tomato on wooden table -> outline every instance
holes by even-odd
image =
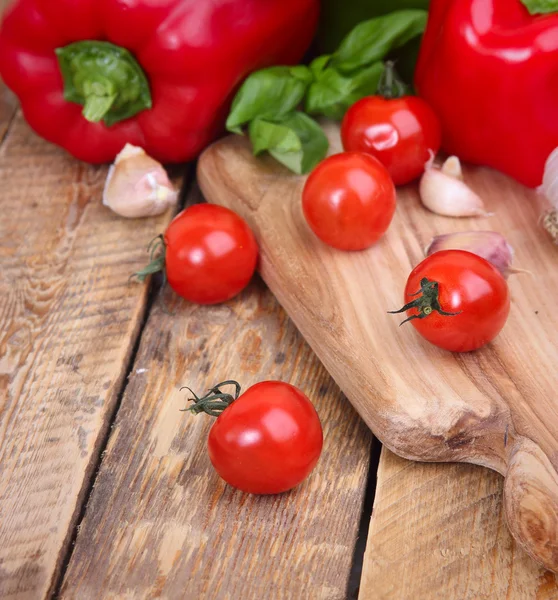
[[[227,483],[245,492],[256,494],[277,494],[291,489],[306,479],[315,466],[321,453],[323,442],[322,427],[316,411],[309,399],[296,387],[280,381],[265,381],[254,385],[241,395],[239,383],[228,381],[215,386],[204,398],[193,397],[195,403],[189,410],[195,413],[205,412],[218,417],[210,431],[208,439],[208,450],[210,459],[217,472]],[[221,388],[229,383],[236,386],[235,397],[223,392]]]
[[[324,160],[312,171],[305,184],[302,195],[302,205],[306,221],[317,237],[330,246],[344,250],[361,250],[369,247],[379,239],[387,229],[393,217],[396,201],[395,187],[387,171],[379,161],[372,157],[361,153],[348,152],[334,155]]]
[[[441,127],[439,119],[431,108],[423,99],[413,96],[405,96],[398,98],[385,98],[381,96],[370,96],[360,100],[350,107],[343,119],[341,129],[343,146],[346,151],[356,151],[368,153],[377,158],[387,169],[396,185],[407,184],[420,176],[430,156],[430,151],[436,154],[441,146]]]
[[[249,282],[255,270],[258,257],[258,247],[252,231],[242,218],[228,208],[210,204],[198,204],[187,208],[175,217],[158,243],[162,251],[145,269],[136,274],[140,280],[157,271],[164,271],[169,284],[178,295],[192,302],[200,304],[214,304],[226,301],[238,294]]]
[[[490,263],[476,254],[460,250],[446,250],[437,252],[425,259],[410,273],[405,290],[405,306],[396,313],[405,311],[408,317],[404,322],[410,321],[421,336],[435,345],[450,351],[463,352],[477,349],[492,341],[499,333],[507,320],[510,308],[510,297],[507,283],[498,270]]]

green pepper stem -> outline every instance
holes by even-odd
[[[88,121],[97,122],[103,120],[107,126],[132,117],[143,110],[150,109],[152,105],[151,95],[147,78],[141,67],[132,54],[126,49],[107,42],[90,40],[85,40],[55,49],[64,83],[64,98],[68,101],[83,105],[83,115]]]
[[[106,96],[100,96],[94,94],[86,96],[84,107],[82,113],[85,119],[95,123],[100,122],[105,116],[110,109],[118,95],[114,94]]]

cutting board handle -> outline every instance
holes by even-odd
[[[558,476],[551,462],[538,445],[527,438],[519,436],[513,442],[508,459],[508,466],[504,487],[504,506],[509,529],[516,540],[535,560],[553,571],[558,573]]]

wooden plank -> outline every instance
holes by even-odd
[[[503,478],[498,474],[472,465],[456,464],[447,465],[414,463],[398,457],[384,447],[379,466],[375,501],[364,561],[359,600],[399,599],[490,600],[550,600],[558,598],[557,576],[539,566],[514,542],[505,524],[502,503]]]
[[[146,304],[146,288],[128,285],[128,276],[145,261],[145,243],[163,229],[170,216],[133,222],[119,219],[101,204],[100,196],[107,168],[91,167],[70,158],[64,152],[34,136],[19,114],[15,119],[0,150],[0,180],[2,184],[2,218],[0,222],[0,460],[0,598],[17,599],[46,597],[52,588],[68,548],[74,526],[113,413]]]
[[[237,298],[222,306],[200,307],[182,302],[167,294],[171,316],[162,311],[160,304],[152,311],[143,334],[138,354],[74,549],[61,592],[63,598],[89,599],[98,598],[240,598],[246,599],[305,598],[344,599],[358,527],[369,460],[370,434],[269,292],[258,279]],[[181,413],[188,394],[178,390],[183,384],[201,390],[232,376],[247,386],[265,379],[282,379],[301,387],[314,402],[324,425],[324,452],[312,476],[294,491],[280,496],[261,497],[246,495],[226,485],[212,469],[205,444],[212,418]]]

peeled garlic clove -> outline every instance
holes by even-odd
[[[103,204],[121,216],[128,218],[136,218],[153,216],[161,214],[177,202],[178,193],[170,181],[166,172],[161,164],[146,154],[142,148],[127,144],[117,156],[114,163],[109,170],[103,193]]]
[[[425,251],[426,257],[441,250],[455,249],[467,251],[478,255],[490,262],[498,269],[505,278],[515,271],[512,268],[513,253],[513,248],[501,234],[493,231],[467,231],[440,235],[434,238]]]
[[[457,157],[451,156],[440,169],[433,165],[431,160],[426,164],[424,173],[420,181],[419,190],[422,203],[431,211],[440,215],[452,217],[462,217],[489,216],[482,200],[474,191],[461,180],[462,175],[460,162]]]

